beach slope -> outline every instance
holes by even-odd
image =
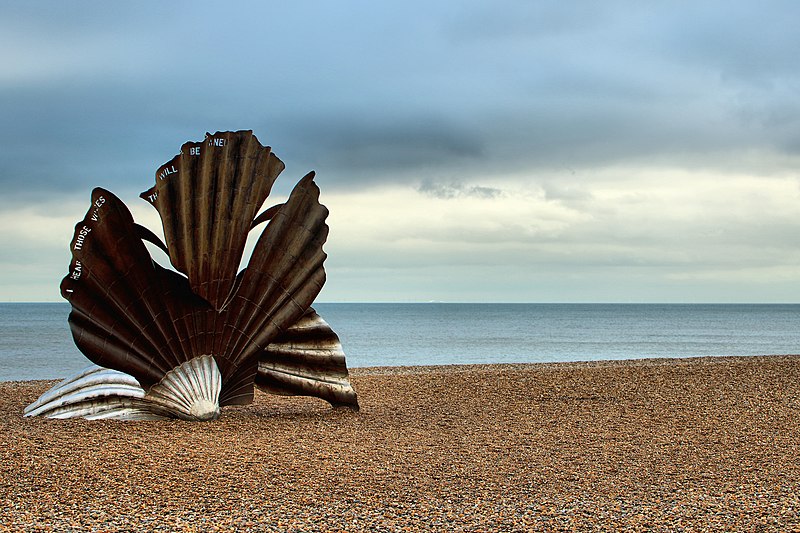
[[[517,531],[577,529],[800,531],[800,356],[766,356],[548,364],[354,369],[352,379],[362,411],[333,410],[322,400],[257,395],[252,406],[225,408],[220,419],[205,424],[179,421],[141,422],[23,419],[21,410],[54,382],[0,382],[0,530],[203,531],[242,529],[258,531]]]

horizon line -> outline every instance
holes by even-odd
[[[356,305],[384,304],[399,305],[407,304],[412,305],[436,305],[440,304],[453,305],[800,305],[800,302],[750,301],[731,302],[709,301],[699,301],[695,302],[687,301],[456,301],[434,300],[423,301],[411,300],[406,301],[376,300],[374,301],[321,301],[312,303],[312,308],[314,304],[332,305],[345,305],[349,304]],[[0,300],[0,304],[70,304],[65,300]]]

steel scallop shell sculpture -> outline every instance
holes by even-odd
[[[27,416],[139,419],[178,418],[189,420],[209,420],[219,416],[221,407],[251,403],[255,386],[275,394],[317,396],[336,406],[358,407],[356,394],[349,382],[344,352],[337,336],[311,306],[325,282],[323,245],[328,235],[327,210],[321,203],[313,171],[298,181],[286,202],[257,213],[285,165],[249,131],[207,133],[204,141],[184,143],[179,154],[157,170],[155,186],[140,195],[155,207],[161,218],[165,243],[148,229],[135,223],[126,205],[108,190],[94,189],[88,214],[77,224],[71,244],[72,258],[68,274],[61,283],[61,294],[73,306],[68,320],[76,345],[95,365],[51,388],[24,411]],[[239,270],[249,232],[266,222],[245,269]],[[164,249],[176,271],[164,268],[152,259],[144,240]]]

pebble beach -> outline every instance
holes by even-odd
[[[137,422],[25,419],[21,411],[55,381],[0,382],[0,531],[650,531],[800,531],[800,356],[759,356],[574,363],[375,368],[353,369],[350,379],[359,396],[361,411],[335,410],[317,399],[272,396],[258,392],[253,405],[224,408],[220,419],[205,423],[174,421]]]

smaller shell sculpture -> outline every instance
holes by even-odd
[[[148,229],[135,223],[125,204],[106,189],[94,189],[88,214],[77,224],[71,244],[72,258],[68,273],[61,283],[61,294],[73,306],[68,320],[76,345],[95,365],[53,387],[25,409],[25,416],[100,419],[150,419],[173,418],[202,421],[218,418],[222,406],[247,404],[253,400],[255,386],[274,394],[317,396],[333,405],[359,409],[356,394],[351,386],[340,339],[311,306],[325,282],[323,245],[328,235],[327,210],[321,203],[313,171],[300,180],[285,202],[257,213],[285,165],[249,131],[207,133],[204,141],[184,143],[179,154],[156,171],[155,186],[141,194],[160,214],[166,244]],[[239,270],[249,231],[266,222],[245,269]],[[152,259],[143,241],[151,242],[166,252],[175,270],[164,268]]]

